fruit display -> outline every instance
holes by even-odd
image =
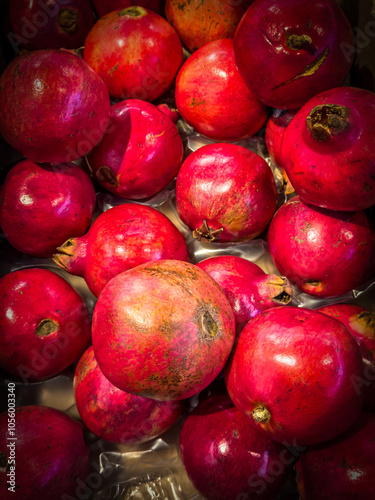
[[[0,41],[0,499],[122,500],[126,498],[178,500],[302,500],[372,498],[374,489],[375,333],[375,155],[374,92],[373,43],[374,14],[368,5],[338,0],[123,0],[0,0],[3,28]]]

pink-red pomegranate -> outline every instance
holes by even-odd
[[[269,109],[258,101],[246,85],[239,73],[235,64],[232,39],[219,39],[206,44],[187,59],[177,74],[175,94],[177,108],[182,117],[199,133],[213,140],[234,142],[251,136],[258,132],[267,119]]]
[[[352,64],[355,51],[346,49],[355,46],[353,31],[349,22],[335,0],[321,0],[317,2],[307,2],[303,0],[255,0],[241,19],[234,38],[234,49],[237,66],[244,80],[260,102],[272,107],[282,109],[297,109],[315,95],[327,89],[341,85],[345,79]]]
[[[353,377],[359,377],[363,374],[362,359],[357,342],[341,322],[322,313],[312,310],[288,306],[280,306],[260,313],[247,324],[240,334],[236,348],[227,372],[227,388],[230,396],[237,408],[245,413],[254,427],[277,441],[293,446],[305,446],[325,441],[339,435],[353,424],[361,412],[363,401],[363,394],[358,394],[353,383]]]
[[[94,14],[89,0],[50,0],[46,1],[28,0],[10,0],[9,5],[9,14],[12,32],[6,35],[17,53],[20,47],[28,50],[51,49],[77,49],[83,46],[85,38],[95,22]]]
[[[104,375],[118,388],[136,395],[161,400],[180,400],[195,395],[209,385],[222,370],[232,349],[235,335],[235,322],[231,306],[215,281],[205,272],[193,264],[175,260],[160,260],[139,265],[114,277],[107,285],[101,294],[94,309],[92,328],[92,340],[96,359]]]
[[[0,367],[26,382],[40,381],[58,374],[77,360],[87,347],[90,341],[90,322],[84,301],[71,285],[59,275],[47,269],[33,268],[16,270],[7,274],[0,279]]]
[[[0,415],[0,474],[1,496],[2,500],[27,500],[31,499],[48,500],[60,498],[76,497],[77,493],[81,491],[89,472],[89,448],[85,442],[81,424],[73,419],[64,412],[50,407],[38,405],[20,406],[15,408],[14,403],[16,395],[16,390],[14,385],[8,385],[8,410]]]
[[[253,239],[265,229],[276,209],[277,197],[277,192],[274,178],[271,170],[263,158],[244,147],[234,144],[218,143],[203,146],[188,156],[184,161],[177,176],[176,189],[176,207],[181,220],[193,231],[193,235],[196,239],[208,242],[244,241]]]
[[[126,8],[132,6],[140,6],[146,8],[155,12],[160,15],[164,15],[164,6],[165,0],[91,0],[99,17],[103,17],[104,15],[109,13],[115,10]]]
[[[0,132],[8,143],[31,161],[42,162],[67,162],[76,160],[88,153],[102,138],[108,124],[110,105],[108,93],[104,83],[82,58],[68,50],[37,50],[15,58],[7,67],[0,78]]]
[[[295,197],[280,207],[274,216],[269,226],[268,237],[269,252],[279,272],[286,277],[303,291],[317,297],[330,297],[342,295],[363,284],[372,277],[375,271],[374,253],[375,249],[375,231],[372,224],[363,211],[353,212],[337,212],[303,204],[299,197]]]
[[[183,425],[180,436],[180,448],[181,458],[188,475],[197,489],[209,500],[237,500],[241,498],[254,498],[274,500],[278,494],[288,474],[291,464],[294,460],[292,456],[284,446],[256,431],[251,424],[247,416],[235,407],[227,394],[215,394],[202,401],[187,418]]]
[[[370,311],[363,307],[355,304],[333,304],[319,308],[319,311],[341,321],[348,329],[357,341],[362,356],[363,364],[363,375],[352,383],[356,384],[358,391],[364,393],[364,410],[375,411],[375,313]]]
[[[174,179],[181,165],[183,157],[183,144],[177,128],[168,115],[173,116],[173,112],[169,109],[159,108],[150,103],[137,99],[128,99],[111,106],[110,125],[101,143],[96,146],[88,156],[88,163],[100,184],[107,190],[115,194],[128,199],[141,199],[149,197],[159,192]]]
[[[90,178],[82,169],[72,163],[54,165],[38,164],[25,159],[13,167],[8,174],[0,190],[0,225],[5,236],[12,246],[25,254],[37,257],[49,257],[69,236],[81,236],[86,232],[90,225],[96,203],[95,190]]]
[[[140,6],[134,6],[111,12],[98,20],[86,37],[83,57],[104,81],[112,98],[123,100],[129,98],[135,98],[149,101],[153,101],[165,93],[172,85],[178,70],[183,61],[183,49],[178,35],[169,23],[157,13]]]
[[[230,255],[223,255],[221,256],[211,257],[199,262],[197,265],[206,272],[217,282],[231,304],[234,314],[237,327],[242,328],[253,317],[262,311],[276,306],[288,304],[292,300],[293,292],[291,285],[287,279],[273,274],[267,274],[257,265],[241,257]]]
[[[295,466],[297,473],[297,484],[301,500],[372,500],[374,495],[375,481],[375,468],[374,464],[375,450],[375,413],[363,412],[353,426],[337,439],[320,445],[310,447],[300,455],[299,459]]]
[[[97,364],[92,345],[82,356],[76,368],[74,380],[74,393],[78,411],[85,425],[95,434],[105,440],[121,444],[143,443],[152,439],[163,433],[175,423],[181,414],[183,403],[179,401],[157,401],[152,399],[136,396],[120,390],[112,384],[103,374]]]
[[[95,221],[85,236],[68,239],[62,246],[57,249],[59,253],[54,254],[53,261],[69,273],[83,277],[93,294],[98,296],[108,281],[116,275],[140,264],[153,260],[166,259],[189,260],[185,239],[168,217],[154,208],[134,203],[121,205],[111,208],[100,215]]]
[[[347,211],[356,211],[368,208],[375,204],[375,163],[372,153],[375,137],[372,117],[375,112],[375,94],[369,91],[352,87],[338,87],[324,92],[312,98],[298,111],[285,132],[281,150],[283,165],[291,182],[302,201],[333,210]]]

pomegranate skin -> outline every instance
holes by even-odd
[[[325,441],[336,437],[352,425],[360,414],[363,403],[363,394],[358,394],[353,383],[353,377],[361,376],[363,371],[361,355],[356,341],[341,322],[322,313],[308,309],[280,306],[260,313],[247,324],[240,334],[235,351],[227,372],[227,387],[229,395],[238,409],[246,414],[255,428],[283,444],[305,446]]]
[[[177,127],[165,113],[152,104],[138,99],[128,99],[111,106],[110,124],[106,134],[100,144],[95,147],[87,157],[89,165],[101,185],[107,190],[122,197],[135,200],[142,199],[155,195],[168,185],[175,177],[181,165],[183,157],[183,145]]]
[[[19,163],[10,170],[0,190],[0,224],[5,237],[13,247],[25,254],[37,257],[50,257],[56,249],[60,245],[70,236],[81,236],[86,232],[90,225],[96,202],[95,190],[89,176],[80,168],[73,164],[61,164],[53,166],[33,163],[27,159]]]
[[[60,410],[45,406],[34,405],[16,407],[15,411],[5,412],[0,415],[0,454],[2,465],[0,469],[0,483],[2,487],[2,500],[29,500],[33,499],[46,500],[61,498],[68,495],[75,495],[78,490],[82,488],[89,471],[89,448],[84,439],[82,425]],[[12,486],[9,482],[12,471],[15,477],[15,487],[13,491],[8,488]],[[9,419],[13,419],[14,429],[11,434]]]
[[[3,276],[0,280],[0,362],[1,368],[27,382],[40,381],[59,374],[79,358],[90,342],[90,320],[83,300],[68,282],[58,275],[48,269],[30,268],[14,271]]]
[[[83,277],[93,294],[98,296],[110,279],[118,274],[138,265],[152,260],[169,259],[188,261],[189,257],[185,240],[183,236],[169,219],[165,215],[154,208],[138,204],[125,204],[111,208],[100,215],[95,221],[85,236],[68,239],[62,246],[57,249],[59,253],[54,254],[53,259],[55,263],[69,273]]]
[[[133,395],[120,390],[111,384],[98,367],[92,345],[82,356],[76,368],[73,386],[78,411],[85,425],[95,434],[105,440],[120,444],[129,444],[146,442],[160,435],[175,423],[181,414],[183,403],[176,401],[158,401]]]
[[[375,112],[375,94],[369,91],[352,87],[339,87],[324,92],[310,99],[297,113],[286,130],[282,144],[281,153],[284,160],[284,168],[302,202],[338,211],[359,211],[375,205],[375,163],[372,153],[375,136],[372,117]]]
[[[375,273],[375,262],[373,258],[375,246],[375,232],[373,226],[363,211],[353,212],[336,212],[303,204],[297,196],[280,207],[274,216],[270,224],[268,234],[268,246],[270,254],[279,272],[300,288],[304,292],[314,296],[324,298],[342,295],[365,283]]]
[[[258,102],[254,95],[248,88],[239,73],[235,64],[232,39],[223,39],[210,42],[199,49],[187,59],[177,74],[175,94],[176,104],[180,114],[197,132],[213,140],[234,142],[251,136],[258,132],[265,122],[269,113],[269,108]]]
[[[111,12],[99,19],[86,37],[83,57],[104,81],[112,98],[121,100],[132,98],[153,101],[165,93],[172,85],[178,70],[183,61],[183,49],[177,34],[171,26],[163,17],[152,11],[139,6],[135,6]]]
[[[259,101],[274,108],[285,109],[298,109],[313,96],[327,89],[339,86],[344,82],[353,61],[354,50],[348,51],[343,48],[355,47],[353,30],[343,12],[334,0],[323,0],[308,3],[304,0],[255,0],[241,19],[234,37],[234,49],[237,66],[245,82],[254,93]]]
[[[265,229],[276,209],[277,197],[277,191],[272,172],[263,158],[242,146],[223,143],[218,143],[204,146],[192,153],[184,160],[177,176],[176,187],[176,207],[179,217],[193,232],[193,236],[199,240],[209,242],[218,241],[222,242],[251,240],[257,236]]]
[[[182,461],[189,476],[197,489],[209,500],[236,500],[243,498],[275,499],[285,481],[290,468],[291,460],[286,449],[275,441],[268,438],[256,431],[250,423],[248,417],[237,409],[226,394],[215,394],[200,403],[184,422],[180,436],[180,450]],[[276,475],[272,470],[276,462],[278,467]]]
[[[132,6],[140,6],[146,8],[155,12],[162,16],[164,15],[164,0],[93,0],[92,2],[99,17],[102,17],[107,14],[115,10],[126,8]]]
[[[374,495],[375,481],[374,459],[375,453],[375,413],[363,412],[352,427],[338,438],[318,446],[310,447],[300,455],[299,459],[295,466],[297,473],[297,482],[301,500],[372,500]]]
[[[178,400],[187,398],[198,393],[210,384],[224,367],[233,346],[235,334],[235,322],[231,307],[217,283],[206,273],[194,265],[182,261],[160,260],[140,265],[116,276],[107,285],[101,294],[95,307],[92,326],[92,341],[97,362],[104,375],[118,388],[136,395],[159,400]]]
[[[356,381],[357,391],[364,392],[364,404],[363,409],[367,411],[375,411],[375,313],[368,310],[361,306],[354,304],[332,304],[319,309],[319,311],[337,319],[345,325],[356,340],[359,346],[363,362],[363,375]]]
[[[0,131],[6,141],[28,159],[37,162],[67,162],[76,160],[88,153],[102,138],[108,124],[110,105],[108,93],[104,83],[80,57],[68,50],[38,50],[19,56],[8,65],[0,79]]]
[[[292,299],[293,295],[293,291],[291,286],[287,279],[273,274],[267,274],[257,265],[243,258],[230,255],[223,255],[208,258],[198,263],[197,266],[204,270],[217,282],[231,304],[235,317],[237,327],[242,328],[253,317],[262,311],[276,306],[288,304]]]

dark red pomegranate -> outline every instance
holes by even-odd
[[[180,400],[195,395],[209,385],[222,370],[232,349],[235,335],[235,322],[231,306],[217,284],[209,275],[193,264],[175,260],[160,260],[140,265],[116,276],[107,285],[98,299],[93,315],[92,338],[95,356],[102,372],[116,387],[130,393],[159,400]]]
[[[66,280],[50,270],[34,268],[16,270],[0,278],[0,367],[8,372],[20,378],[25,382],[39,381],[57,375],[77,360],[88,346],[90,339],[90,322],[85,304],[80,296]]]
[[[318,297],[330,297],[342,295],[364,284],[375,272],[374,250],[375,246],[375,229],[363,211],[353,212],[337,212],[307,205],[301,202],[299,197],[295,197],[280,207],[274,216],[269,227],[268,236],[269,251],[278,271],[305,292]]]
[[[255,430],[246,415],[238,410],[226,394],[215,394],[200,403],[184,422],[180,436],[180,451],[182,460],[188,475],[199,492],[206,498],[210,500],[237,500],[241,498],[254,498],[274,500],[286,479],[291,464],[294,460],[286,448]]]
[[[375,413],[363,412],[353,426],[347,431],[335,440],[316,446],[309,447],[306,451],[302,453],[296,465],[297,475],[297,482],[301,500],[372,500],[374,495],[375,481],[375,468],[374,464],[375,450]]]
[[[361,377],[353,381],[359,392],[363,392],[365,396],[364,405],[364,410],[375,411],[375,313],[368,310],[361,306],[354,304],[333,304],[319,308],[319,311],[341,321],[348,329],[357,341],[361,352],[363,363],[363,373]]]
[[[10,409],[0,415],[0,481],[3,500],[29,500],[33,499],[46,500],[75,496],[77,492],[81,490],[89,471],[89,449],[84,439],[82,425],[63,412],[50,407],[37,405],[21,406],[16,408],[8,403]],[[10,388],[9,394],[14,394],[16,390],[14,384]],[[8,396],[8,402],[13,399]]]
[[[227,388],[230,396],[237,408],[245,413],[254,427],[277,441],[290,445],[304,446],[325,441],[339,435],[352,425],[359,416],[363,403],[363,394],[358,394],[352,381],[354,377],[360,377],[363,372],[361,355],[356,341],[341,322],[322,313],[308,309],[281,306],[261,312],[247,324],[240,334],[236,348],[227,372]]]
[[[233,144],[218,143],[203,146],[188,156],[183,163],[177,176],[176,189],[176,207],[181,220],[193,231],[193,235],[196,239],[208,242],[218,241],[222,242],[251,240],[257,236],[265,229],[276,209],[277,197],[277,191],[272,172],[265,160],[255,153],[241,146]]]
[[[159,192],[174,179],[181,165],[183,157],[183,144],[177,128],[167,114],[174,116],[171,110],[157,107],[150,103],[137,99],[128,99],[111,106],[110,125],[102,141],[92,151],[88,157],[88,163],[100,184],[107,190],[115,194],[128,199],[140,199],[152,196]]]
[[[78,411],[85,425],[95,434],[105,440],[121,444],[143,443],[160,435],[175,423],[181,414],[183,403],[178,401],[159,401],[130,394],[115,387],[102,373],[97,364],[92,345],[82,356],[76,368],[74,380],[74,393]]]
[[[375,133],[372,117],[375,112],[375,94],[369,91],[352,87],[339,87],[324,92],[312,98],[298,111],[285,132],[281,150],[285,170],[302,202],[334,210],[347,211],[359,211],[375,205],[375,162],[371,153],[375,139]]]
[[[217,282],[231,304],[234,313],[237,327],[241,328],[253,317],[262,311],[276,306],[288,304],[292,300],[293,292],[292,288],[288,280],[275,274],[267,274],[257,265],[243,258],[232,255],[223,255],[221,256],[211,257],[199,262],[197,265],[206,272]]]
[[[354,34],[349,22],[335,0],[321,0],[317,2],[307,2],[303,0],[255,0],[241,19],[234,38],[234,48],[236,63],[243,78],[260,102],[272,107],[282,109],[297,109],[315,95],[327,89],[341,85],[348,73],[352,63],[355,51],[344,50],[348,47],[354,47]]]
[[[115,10],[126,8],[132,6],[139,6],[144,7],[153,11],[161,15],[164,15],[164,6],[165,0],[91,0],[99,17],[101,17]]]
[[[88,153],[101,140],[108,125],[110,103],[107,90],[103,82],[82,58],[68,50],[38,50],[18,57],[9,64],[0,78],[0,132],[8,143],[31,161],[40,162],[67,162],[76,160]]]
[[[70,236],[81,236],[86,232],[90,225],[96,202],[95,191],[90,178],[82,169],[73,164],[60,164],[52,166],[47,164],[37,164],[27,159],[19,163],[10,170],[0,190],[0,225],[5,236],[12,246],[25,254],[37,257],[48,257]]]
[[[98,296],[108,281],[116,275],[140,264],[153,260],[166,259],[189,260],[185,239],[168,217],[154,208],[138,204],[124,204],[112,208],[101,214],[95,221],[86,235],[76,238],[70,238],[61,246],[53,257],[54,262],[67,271],[72,274],[84,277],[85,281],[94,295]]]

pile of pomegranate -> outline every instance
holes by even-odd
[[[2,148],[11,160],[1,166],[0,206],[1,252],[7,258],[0,274],[0,368],[8,385],[8,405],[0,415],[0,497],[6,499],[80,498],[90,477],[89,443],[98,440],[114,448],[148,446],[171,431],[182,468],[199,497],[216,500],[287,499],[316,500],[373,499],[375,488],[375,303],[371,300],[375,277],[375,93],[355,86],[350,73],[356,52],[355,27],[336,0],[187,0],[41,0],[2,1],[5,33],[3,40],[4,67],[0,79],[0,131]],[[17,397],[18,388],[41,384],[69,373],[75,411],[67,412],[39,401],[25,404]],[[360,304],[369,296],[369,308]]]

